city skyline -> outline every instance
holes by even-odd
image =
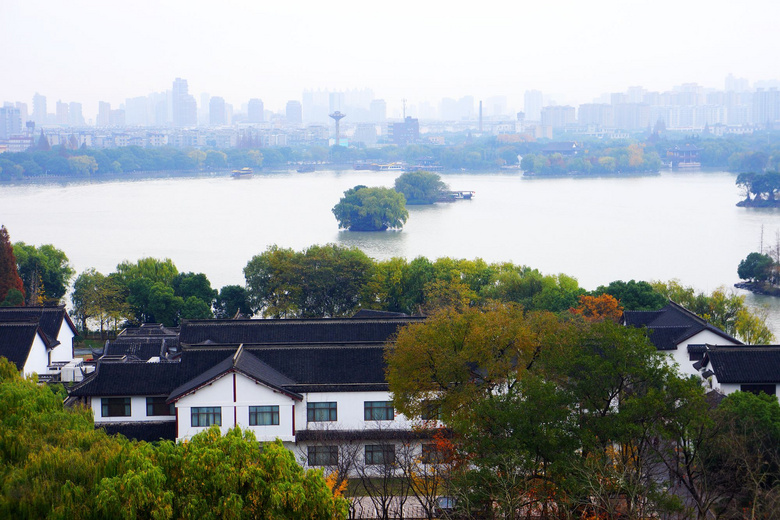
[[[663,91],[682,83],[697,82],[706,88],[722,88],[723,78],[730,73],[754,82],[775,79],[776,72],[766,61],[780,48],[772,25],[780,11],[776,2],[757,0],[741,5],[719,1],[699,3],[600,0],[588,3],[561,1],[537,5],[505,5],[494,0],[467,8],[439,2],[422,4],[400,1],[374,15],[358,2],[255,5],[228,1],[216,9],[210,2],[147,2],[96,4],[82,0],[62,4],[37,1],[7,0],[0,5],[0,45],[15,50],[6,57],[6,76],[0,84],[0,100],[30,103],[36,91],[55,101],[82,103],[85,118],[95,119],[100,100],[116,106],[130,98],[166,90],[174,77],[188,78],[191,94],[210,93],[238,106],[253,98],[262,99],[265,107],[279,113],[305,89],[337,91],[367,87],[387,103],[388,115],[399,112],[404,98],[412,105],[469,95],[479,99],[506,95],[510,107],[521,108],[525,90],[539,89],[559,104],[586,104],[603,93],[620,92],[635,84],[652,91]]]

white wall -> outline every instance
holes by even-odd
[[[51,362],[70,362],[73,358],[73,339],[75,335],[72,330],[68,325],[66,319],[63,319],[57,338],[57,340],[61,343],[52,350]]]
[[[678,365],[678,370],[683,377],[687,377],[691,375],[699,376],[699,372],[692,365],[696,362],[689,359],[688,345],[701,345],[705,344],[714,345],[735,345],[736,343],[727,340],[721,336],[708,330],[704,330],[693,336],[677,346],[677,350],[666,351]]]
[[[334,392],[310,393],[304,394],[304,402],[296,410],[296,424],[298,430],[306,429],[315,430],[323,429],[336,430],[389,429],[406,429],[410,427],[406,418],[401,414],[397,412],[393,421],[364,421],[364,402],[369,401],[391,401],[391,394],[386,391],[375,391],[373,392]],[[337,402],[337,421],[307,422],[307,406],[308,402]]]
[[[48,355],[45,343],[41,337],[40,333],[36,333],[33,343],[22,371],[23,376],[28,376],[34,373],[41,374],[46,374],[48,370]]]

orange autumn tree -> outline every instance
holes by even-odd
[[[598,321],[609,320],[617,322],[622,315],[623,309],[618,300],[609,294],[604,294],[597,296],[582,295],[579,299],[579,307],[569,309],[574,314],[583,316],[587,321]]]

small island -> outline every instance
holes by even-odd
[[[756,293],[769,296],[780,297],[780,263],[767,254],[756,252],[751,252],[747,257],[740,262],[737,270],[739,278],[746,281],[735,284],[735,287]]]
[[[391,188],[377,187],[367,187],[363,185],[359,185],[344,192],[344,195],[332,210],[339,223],[339,227],[352,231],[384,231],[391,228],[401,229],[408,218],[405,196]]]
[[[773,208],[780,207],[780,200],[777,199],[777,195],[780,190],[780,173],[775,171],[766,171],[758,173],[752,172],[739,173],[735,183],[743,189],[746,197],[745,200],[739,202],[736,206],[743,207]]]

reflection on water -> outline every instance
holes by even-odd
[[[35,244],[52,243],[66,252],[78,273],[91,266],[107,274],[120,262],[148,256],[173,259],[181,271],[206,272],[215,287],[243,283],[242,269],[250,258],[274,244],[295,249],[332,242],[360,248],[375,259],[424,256],[434,259],[443,256],[513,262],[534,267],[545,273],[565,273],[576,277],[587,290],[617,280],[668,280],[674,278],[705,292],[735,283],[738,262],[758,248],[762,224],[768,238],[780,229],[780,211],[736,208],[741,196],[733,174],[722,172],[664,173],[650,177],[525,179],[515,173],[443,176],[453,190],[475,190],[474,200],[409,208],[410,218],[403,230],[378,233],[358,233],[339,230],[331,209],[346,190],[358,184],[391,187],[398,173],[360,171],[318,171],[310,174],[264,173],[245,180],[230,180],[227,175],[71,184],[0,185],[0,222],[8,227],[12,240]],[[768,302],[775,330],[780,331],[780,301],[749,295],[750,304]]]

